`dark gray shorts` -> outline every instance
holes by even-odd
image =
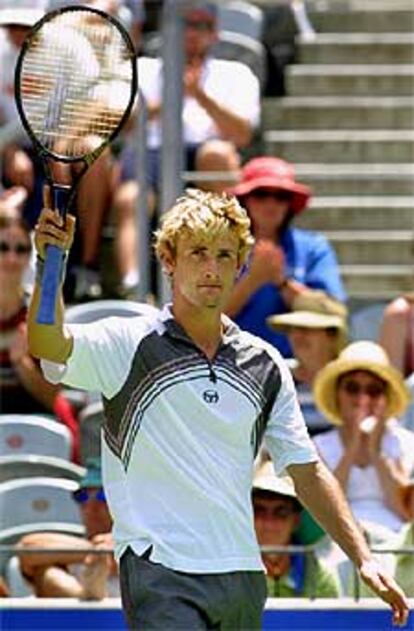
[[[264,573],[251,571],[232,572],[217,574],[194,574],[179,572],[149,561],[150,550],[140,557],[129,548],[122,556],[120,563],[120,575],[122,604],[129,628],[144,631],[155,629],[165,631],[213,629],[220,630],[237,630],[253,631],[261,629],[261,618],[266,598],[266,583]]]

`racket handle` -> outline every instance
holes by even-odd
[[[40,291],[40,301],[36,319],[37,324],[46,324],[50,325],[55,324],[55,312],[56,298],[58,293],[64,262],[65,254],[64,250],[54,245],[49,245],[46,249],[46,255]]]

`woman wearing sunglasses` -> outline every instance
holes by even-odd
[[[307,186],[296,181],[293,165],[283,160],[275,157],[257,157],[246,163],[241,171],[241,181],[230,191],[239,198],[246,209],[252,222],[253,235],[256,242],[249,261],[242,271],[226,311],[240,326],[276,346],[285,357],[292,357],[292,351],[286,335],[271,329],[266,322],[269,316],[289,312],[296,297],[307,289],[319,289],[342,302],[346,299],[334,251],[323,235],[291,226],[294,218],[306,209],[312,192]]]
[[[0,198],[0,414],[53,414],[70,429],[73,437],[72,459],[78,460],[78,425],[71,406],[61,393],[61,388],[46,381],[39,368],[38,362],[29,355],[27,341],[27,303],[28,297],[25,292],[24,279],[29,263],[32,247],[29,228],[23,219],[17,207],[10,203],[10,198],[7,194]]]
[[[373,543],[385,540],[398,532],[407,520],[407,512],[402,499],[402,492],[414,470],[414,434],[400,426],[397,417],[403,413],[409,402],[409,393],[404,383],[401,373],[392,366],[384,349],[373,342],[359,341],[349,345],[342,351],[337,359],[329,363],[317,374],[314,384],[314,397],[317,407],[336,428],[315,437],[314,441],[322,457],[338,479],[346,494],[354,515]]]

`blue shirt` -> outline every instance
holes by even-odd
[[[333,297],[343,302],[346,300],[346,293],[341,279],[336,255],[332,247],[324,236],[318,233],[289,226],[285,231],[281,239],[280,244],[285,256],[285,273],[287,277],[294,279],[312,289],[320,289],[325,291]],[[251,296],[249,300],[234,319],[240,327],[268,341],[279,350],[284,357],[292,357],[292,351],[286,335],[274,331],[266,324],[267,316],[290,312],[289,306],[285,304],[280,292],[274,284],[269,283],[264,285]],[[247,266],[242,273],[247,272]]]

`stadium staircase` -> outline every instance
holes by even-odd
[[[337,250],[343,276],[352,304],[387,300],[407,290],[414,290],[414,0],[307,0],[308,13],[317,33],[315,40],[299,43],[298,60],[287,68],[287,97],[264,99],[263,135],[266,154],[282,156],[296,164],[298,178],[312,186],[315,194],[311,208],[297,221],[298,225],[323,232]],[[270,3],[263,0],[258,3],[265,9]]]

